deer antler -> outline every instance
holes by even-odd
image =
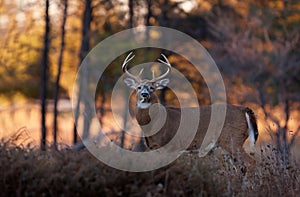
[[[152,77],[154,78],[150,81],[153,82],[154,82],[164,78],[168,75],[171,69],[171,65],[167,58],[164,54],[161,54],[161,55],[164,59],[165,60],[159,59],[158,60],[158,61],[168,66],[167,69],[168,69],[165,73],[160,76],[156,78],[155,79],[155,75],[153,71],[152,73]]]
[[[131,54],[134,52],[130,52],[125,59],[122,65],[122,69],[124,73],[125,73],[132,78],[137,81],[140,81],[141,80],[140,77],[143,71],[143,69],[140,70],[142,71],[140,71],[138,76],[136,76],[130,73],[127,68],[128,64],[128,62],[132,60],[132,59],[136,56]]]
[[[125,59],[122,65],[122,69],[124,73],[125,73],[130,77],[137,81],[141,81],[141,79],[140,77],[144,69],[141,69],[138,75],[139,76],[136,76],[130,73],[127,68],[128,64],[128,63],[136,56],[131,54],[134,52],[130,52]],[[154,72],[152,72],[152,80],[150,80],[150,82],[154,82],[159,80],[162,79],[168,75],[171,69],[171,65],[167,58],[164,54],[161,54],[164,59],[165,60],[159,59],[158,60],[158,61],[168,66],[168,70],[163,74],[160,76],[156,78]]]

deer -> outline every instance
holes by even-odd
[[[154,150],[167,144],[175,135],[179,125],[182,110],[188,110],[192,111],[196,108],[189,108],[187,109],[163,106],[163,111],[159,106],[159,100],[155,90],[160,90],[166,87],[171,80],[167,77],[171,70],[171,65],[167,58],[163,53],[161,55],[163,59],[158,59],[158,61],[167,67],[167,71],[156,78],[153,70],[152,73],[152,79],[142,79],[141,76],[143,69],[142,68],[137,76],[128,71],[128,64],[135,56],[131,52],[126,57],[122,65],[122,69],[126,76],[124,79],[124,83],[130,88],[134,90],[136,99],[135,117],[144,134],[145,145],[147,150]],[[216,147],[220,147],[228,153],[234,158],[240,157],[246,168],[252,169],[256,162],[243,148],[244,143],[249,136],[250,140],[250,145],[253,147],[258,137],[258,130],[256,117],[253,110],[247,107],[231,105],[232,104],[215,104],[218,106],[226,105],[227,110],[223,127],[218,138],[212,143],[208,145],[208,151],[212,150]],[[201,106],[196,110],[200,110],[200,119],[196,134],[192,142],[185,151],[195,151],[199,150],[206,134],[210,119],[211,111],[211,106]],[[163,125],[158,128],[158,131],[152,135],[145,135],[154,127],[161,124],[162,119],[164,119]]]

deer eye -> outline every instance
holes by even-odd
[[[138,90],[142,89],[141,88],[141,86],[137,87]]]
[[[153,92],[154,88],[155,87],[150,86],[150,90],[152,90]]]

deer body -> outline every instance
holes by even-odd
[[[227,110],[224,124],[219,137],[216,141],[216,143],[211,149],[217,146],[222,148],[235,157],[242,156],[248,164],[253,164],[254,162],[252,158],[244,151],[243,146],[250,133],[248,132],[254,132],[254,134],[249,136],[254,137],[254,139],[250,139],[251,143],[255,142],[258,134],[256,129],[249,131],[248,124],[256,125],[255,118],[252,110],[246,107],[237,106],[226,104],[216,104],[216,108],[224,106],[221,105],[226,105]],[[160,130],[153,135],[147,137],[147,132],[152,129],[148,127],[154,127],[159,124],[158,121],[161,121],[162,114],[161,110],[155,110],[155,114],[151,115],[150,108],[145,109],[137,108],[136,111],[136,118],[144,133],[146,135],[145,140],[146,144],[149,149],[157,149],[167,144],[173,138],[177,131],[180,123],[181,113],[182,110],[186,110],[188,114],[190,114],[191,121],[195,121],[193,115],[194,108],[182,108],[184,109],[169,107],[165,107],[166,113],[166,120],[164,125],[160,129]],[[214,135],[212,134],[207,134],[208,127],[210,122],[211,112],[211,106],[200,106],[200,118],[197,131],[193,141],[187,149],[187,151],[194,151],[199,150],[204,139],[205,135]],[[246,113],[252,118],[252,122],[247,122]],[[174,147],[174,149],[183,147],[181,141],[177,142],[178,147]],[[149,126],[143,129],[144,125]],[[183,141],[185,136],[182,136]]]
[[[227,109],[224,126],[221,132],[221,135],[218,140],[218,145],[230,152],[232,148],[232,143],[239,148],[242,147],[245,141],[248,137],[248,125],[246,120],[245,113],[249,113],[251,111],[249,108],[230,105],[227,104]],[[186,110],[191,114],[190,118],[193,119],[193,108],[182,108],[184,109],[169,107],[165,107],[166,113],[167,115],[165,123],[161,129],[155,134],[146,138],[147,145],[150,149],[157,148],[163,146],[169,142],[173,137],[177,131],[180,123],[181,113],[182,110]],[[203,140],[205,136],[210,122],[211,112],[211,106],[201,106],[200,109],[200,119],[199,124],[194,141],[192,143],[187,150],[192,150],[199,149]],[[160,120],[163,115],[156,113],[154,118],[151,119],[149,109],[151,108],[144,109],[136,108],[136,118],[140,126],[148,125],[153,126],[157,125],[156,121]],[[216,107],[220,106],[224,104],[217,104]],[[142,131],[147,133],[147,130]],[[153,147],[156,145],[157,147]]]
[[[136,98],[137,102],[135,111],[135,115],[138,123],[141,127],[145,137],[146,144],[149,149],[156,149],[166,145],[170,142],[178,130],[183,112],[188,116],[188,121],[198,121],[199,123],[194,139],[187,149],[189,151],[199,150],[206,135],[214,135],[207,132],[210,123],[212,106],[203,106],[199,108],[183,108],[165,107],[160,105],[156,93],[155,95],[155,90],[164,88],[170,80],[165,78],[169,71],[171,66],[164,54],[165,61],[159,60],[159,61],[168,66],[168,71],[163,75],[155,79],[153,72],[153,80],[142,80],[138,77],[134,76],[127,71],[127,64],[133,57],[129,58],[130,54],[125,60],[123,66],[123,70],[131,77],[125,79],[124,82],[130,87],[136,90]],[[246,107],[230,105],[229,104],[215,104],[214,106],[217,110],[222,108],[226,105],[226,114],[224,124],[219,136],[209,150],[217,146],[225,150],[235,157],[240,156],[246,164],[251,166],[256,162],[243,150],[243,144],[249,136],[251,145],[254,145],[258,136],[258,132],[255,115],[252,110]],[[173,148],[179,150],[186,137],[181,135]],[[200,111],[200,117],[192,115]]]

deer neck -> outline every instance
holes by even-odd
[[[137,102],[136,111],[136,118],[140,126],[141,125],[145,125],[150,123],[151,121],[150,113],[150,109],[154,104],[158,104],[158,100],[156,95],[151,95],[150,100],[150,102],[143,103],[139,101]]]
[[[151,119],[149,112],[149,108],[151,107],[147,108],[141,108],[137,107],[136,114],[136,118],[139,125],[148,125],[146,124],[150,123]]]

